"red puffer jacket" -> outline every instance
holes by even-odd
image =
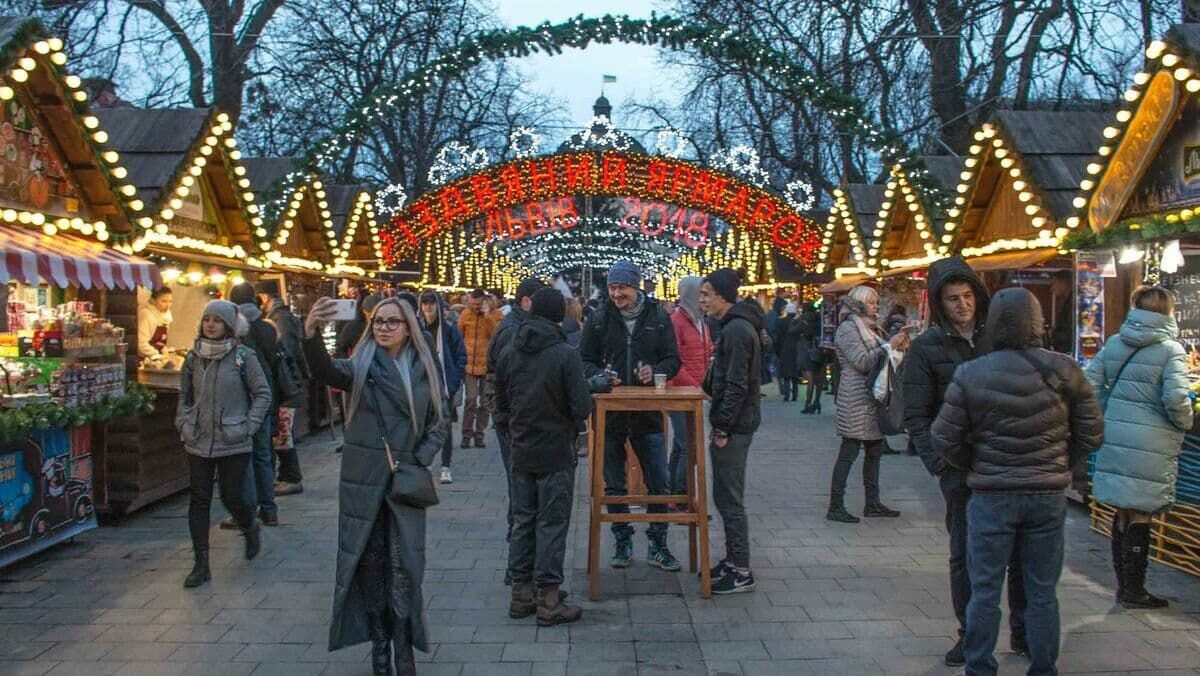
[[[677,308],[670,317],[674,330],[681,363],[681,368],[675,377],[667,382],[672,386],[687,386],[700,387],[707,371],[713,348],[712,339],[707,322],[701,322],[702,332],[697,330],[696,325],[682,308]]]

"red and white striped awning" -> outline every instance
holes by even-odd
[[[29,284],[44,283],[63,288],[70,287],[132,290],[139,286],[151,289],[163,286],[158,267],[146,260],[114,250],[101,243],[62,233],[51,236],[18,226],[0,225],[0,253],[3,257],[3,263],[0,267],[0,284],[14,280]]]

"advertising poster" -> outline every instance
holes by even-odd
[[[92,497],[91,427],[71,429],[56,428],[38,431],[23,441],[0,446],[0,568],[97,526]]]
[[[1093,252],[1081,252],[1076,254],[1076,335],[1075,354],[1081,366],[1086,366],[1102,347],[1104,340],[1104,284],[1098,256]]]

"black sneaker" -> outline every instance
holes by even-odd
[[[712,594],[722,595],[753,592],[756,586],[754,578],[750,571],[741,572],[735,569],[729,569],[720,579],[712,584]]]
[[[947,666],[953,667],[957,667],[965,665],[965,661],[963,639],[960,637],[950,651],[946,653],[944,661]]]
[[[1010,641],[1010,647],[1013,653],[1021,656],[1028,657],[1029,653],[1029,648],[1027,639],[1024,633],[1014,633],[1011,634]]]
[[[714,582],[723,576],[728,571],[734,567],[726,560],[722,559],[717,565],[710,569],[710,579]],[[697,571],[696,574],[699,578],[701,575],[701,571]]]

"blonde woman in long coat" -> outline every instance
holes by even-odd
[[[368,326],[349,359],[331,359],[322,342],[321,328],[332,320],[336,308],[331,298],[322,298],[315,303],[306,321],[304,351],[314,377],[322,383],[350,393],[339,486],[339,543],[329,649],[333,650],[371,640],[374,675],[380,676],[416,674],[413,648],[428,651],[427,631],[424,619],[422,586],[425,563],[425,510],[402,503],[389,491],[393,478],[388,455],[397,463],[415,463],[427,469],[449,433],[449,414],[429,336],[421,331],[414,309],[394,298],[382,300],[375,308]],[[391,672],[390,653],[394,654],[395,672]]]
[[[880,460],[884,447],[884,439],[877,420],[878,405],[872,394],[868,375],[879,360],[887,358],[887,349],[904,352],[910,341],[907,331],[885,340],[877,325],[879,300],[877,292],[871,287],[861,285],[852,289],[842,301],[839,313],[841,319],[834,341],[841,372],[836,401],[837,408],[836,417],[837,432],[842,439],[831,482],[830,501],[826,519],[847,523],[856,523],[860,520],[845,509],[844,496],[848,475],[861,447],[865,449],[863,469],[863,480],[866,497],[864,517],[898,517],[899,512],[886,507],[880,500],[878,483]]]

